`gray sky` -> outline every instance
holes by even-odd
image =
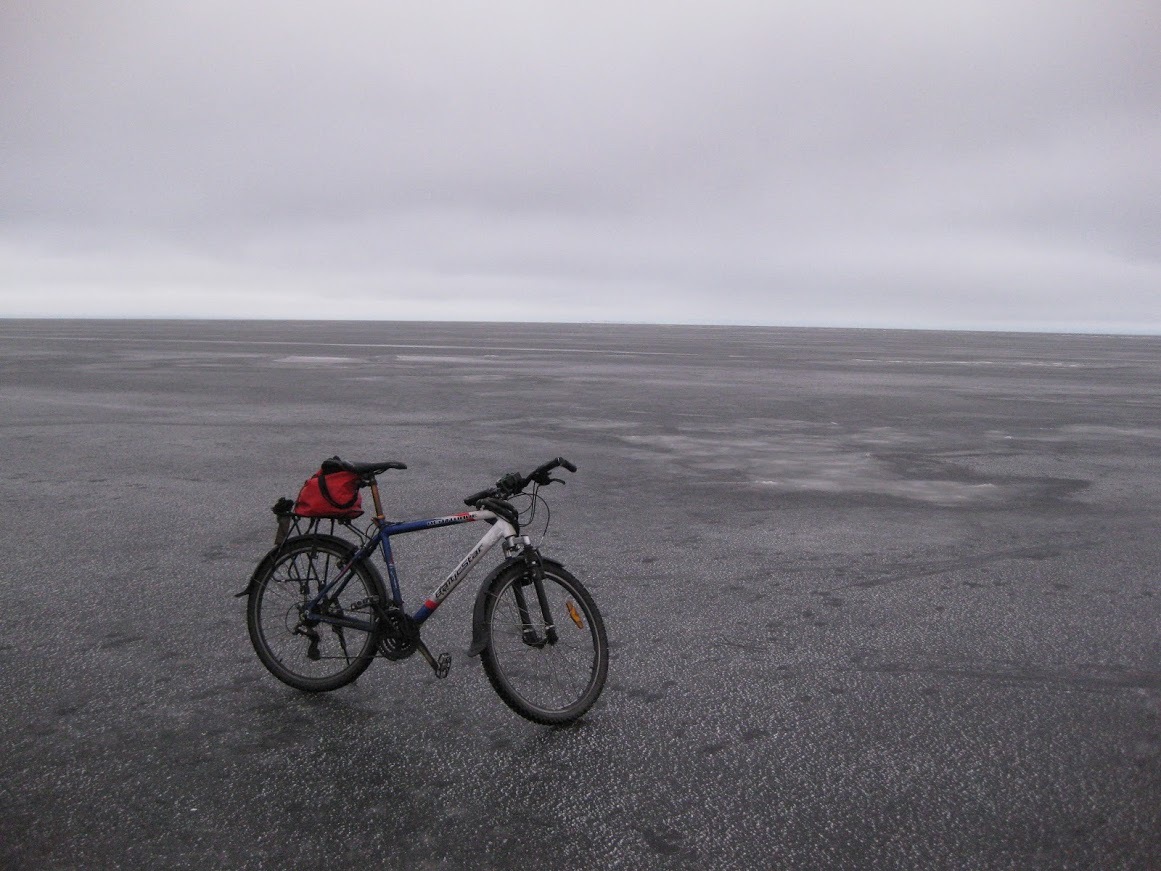
[[[1161,2],[961,2],[472,3],[120,2],[0,1],[0,316],[133,316],[635,321],[1161,332]]]

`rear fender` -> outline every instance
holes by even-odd
[[[524,559],[518,556],[509,558],[499,565],[484,579],[478,591],[473,610],[472,633],[472,643],[468,650],[468,656],[479,656],[487,644],[486,619],[485,613],[489,592],[497,581],[508,571],[523,571],[526,566]],[[541,557],[541,564],[547,568],[564,569],[563,564],[555,560]]]
[[[269,550],[260,561],[254,570],[246,586],[240,591],[233,596],[236,598],[241,598],[249,595],[251,591],[255,588],[259,579],[267,571],[269,566],[275,559],[282,548],[280,545]]]

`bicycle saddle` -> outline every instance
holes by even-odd
[[[322,462],[322,471],[327,472],[343,470],[359,475],[375,475],[388,470],[396,469],[400,470],[408,468],[405,463],[390,461],[371,463],[356,463],[342,460],[338,455]]]

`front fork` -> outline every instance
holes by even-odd
[[[514,584],[512,588],[522,626],[522,637],[526,645],[539,648],[557,643],[558,636],[544,585],[544,568],[538,551],[526,535],[505,541],[505,550],[511,555],[516,555],[524,560],[526,567],[525,577]],[[544,633],[543,637],[536,631],[528,604],[526,589],[533,586],[543,619]]]

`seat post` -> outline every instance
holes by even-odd
[[[380,496],[376,477],[370,477],[370,490],[372,495],[375,512],[375,520],[382,521],[385,519],[381,504]]]

